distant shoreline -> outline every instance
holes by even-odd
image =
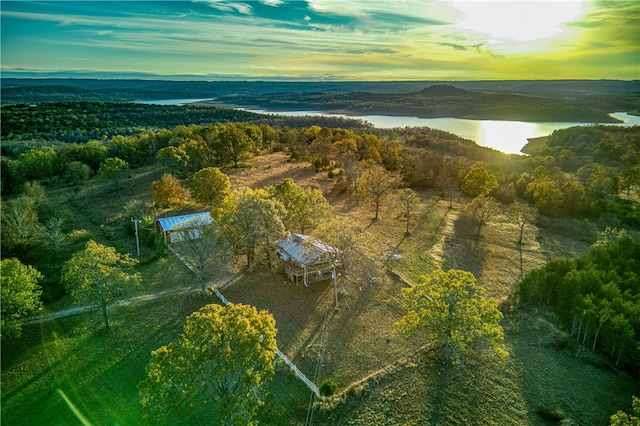
[[[214,99],[208,100],[199,100],[194,102],[184,103],[191,105],[213,106],[217,107],[239,109],[251,112],[257,112],[267,114],[284,114],[294,112],[305,112],[330,115],[341,115],[355,117],[378,115],[393,117],[413,117],[423,119],[452,118],[470,120],[515,121],[530,123],[551,123],[567,121],[588,125],[593,124],[620,124],[625,122],[608,114],[607,118],[597,122],[586,120],[582,121],[576,120],[550,119],[546,120],[532,119],[531,120],[519,119],[501,118],[489,115],[485,116],[469,115],[423,115],[417,114],[413,115],[390,111],[380,112],[362,111],[355,109],[331,109],[327,110],[317,109],[312,110],[291,108],[278,108],[264,107],[258,104],[225,103]],[[625,112],[626,114],[640,117],[640,113]],[[151,103],[151,101],[146,101],[142,103]]]

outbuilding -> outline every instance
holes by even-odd
[[[311,283],[336,278],[338,266],[337,262],[339,250],[323,242],[305,235],[295,233],[276,243],[277,251],[278,256],[283,266],[285,273],[292,282],[296,283],[303,283],[306,287]]]
[[[156,219],[155,223],[156,229],[156,233],[163,234],[163,238],[166,244],[185,241],[187,239],[191,240],[201,238],[203,227],[212,223],[213,221],[209,212],[197,213]]]

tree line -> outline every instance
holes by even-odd
[[[162,161],[178,176],[188,177],[205,166],[220,166],[230,162],[236,167],[241,161],[268,149],[288,150],[294,159],[308,159],[319,169],[339,168],[348,180],[354,161],[369,160],[382,164],[388,171],[397,172],[409,186],[445,189],[452,184],[461,185],[464,168],[479,162],[498,178],[499,185],[490,195],[507,205],[518,197],[533,202],[542,214],[556,216],[591,217],[603,211],[623,209],[614,195],[630,192],[640,180],[640,129],[609,126],[579,127],[554,132],[545,143],[527,156],[507,155],[445,132],[424,128],[413,128],[386,130],[369,128],[364,123],[335,120],[329,125],[304,125],[304,120],[325,120],[318,117],[306,117],[291,127],[287,117],[257,115],[234,110],[211,107],[76,102],[3,107],[3,142],[2,187],[5,194],[17,192],[26,181],[61,179],[76,183],[97,172],[101,162],[108,157],[118,157],[133,166]],[[40,131],[50,125],[77,131],[94,130],[120,123],[118,118],[136,124],[130,131],[120,133],[122,126],[108,134],[94,135],[82,134],[72,145],[62,144],[59,135]],[[164,119],[164,114],[187,114],[177,121],[206,124],[173,125],[174,121]],[[43,139],[45,146],[35,147],[33,139]],[[203,111],[210,115],[201,119],[196,117]],[[25,141],[19,144],[11,139]]]
[[[636,370],[640,367],[640,263],[640,240],[637,234],[626,231],[607,229],[589,252],[574,259],[561,258],[552,260],[543,267],[529,272],[521,282],[517,295],[523,304],[542,304],[550,307],[570,334],[574,346],[599,353],[609,358],[618,366],[626,366]]]
[[[0,114],[3,125],[0,131],[0,135],[4,141],[55,141],[82,144],[92,139],[103,140],[119,135],[128,136],[138,133],[146,129],[169,129],[181,125],[197,124],[202,125],[217,122],[241,122],[258,124],[265,123],[273,125],[294,127],[308,126],[313,122],[332,127],[347,127],[354,128],[366,126],[362,121],[335,117],[288,117],[281,115],[263,115],[237,109],[205,105],[156,105],[128,102],[62,101],[30,104],[17,104],[2,106]]]

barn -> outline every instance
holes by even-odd
[[[277,253],[286,274],[291,281],[295,283],[303,283],[306,287],[311,283],[330,279],[336,277],[338,265],[337,260],[338,249],[323,242],[305,235],[295,233],[276,243]]]
[[[156,219],[155,224],[157,234],[162,234],[165,244],[168,244],[182,241],[200,238],[203,227],[212,223],[213,221],[209,212],[197,213]]]

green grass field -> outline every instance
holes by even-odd
[[[330,282],[312,284],[309,288],[294,285],[281,276],[261,269],[254,274],[241,276],[222,292],[231,302],[251,304],[270,311],[276,319],[279,348],[318,384],[329,378],[337,382],[339,398],[330,404],[316,404],[310,413],[310,391],[283,365],[279,365],[259,418],[261,425],[301,425],[311,415],[315,424],[390,425],[453,424],[538,425],[555,424],[562,419],[583,425],[602,425],[616,410],[630,410],[631,395],[640,395],[640,386],[635,379],[608,367],[606,363],[565,351],[564,337],[541,311],[513,311],[504,321],[506,343],[511,355],[504,361],[480,355],[459,372],[444,371],[436,354],[429,352],[415,359],[410,357],[419,348],[393,332],[393,323],[403,315],[401,289],[405,284],[384,273],[380,280],[363,287],[348,286],[338,311],[332,308],[333,292]],[[137,395],[137,384],[143,379],[151,351],[177,338],[188,315],[208,303],[219,303],[213,298],[199,298],[196,289],[182,294],[112,309],[113,331],[107,336],[96,313],[85,314],[24,327],[22,339],[2,341],[1,416],[3,425],[70,425],[83,424],[106,425],[145,425]],[[517,232],[504,215],[484,229],[480,238],[468,234],[463,213],[464,198],[456,200],[452,210],[433,193],[424,192],[422,214],[412,221],[411,236],[404,237],[404,220],[396,218],[390,210],[382,209],[380,221],[371,222],[371,211],[337,196],[329,199],[336,209],[348,214],[366,228],[371,258],[382,264],[392,252],[402,254],[402,262],[387,265],[412,281],[436,267],[456,267],[473,271],[491,296],[506,299],[516,287],[522,267],[525,271],[543,264],[548,258],[578,254],[589,246],[594,233],[571,221],[542,221],[527,231],[522,252],[516,246]],[[161,175],[159,170],[148,168],[135,172],[127,189],[119,193],[103,193],[104,184],[50,188],[52,202],[73,211],[69,217],[73,231],[133,253],[136,244],[127,229],[123,207],[131,198],[148,202],[150,183]],[[169,257],[144,263],[139,269],[144,278],[144,293],[191,285],[186,269]],[[71,301],[64,299],[48,310],[69,306]],[[142,256],[150,258],[153,249],[146,247]],[[252,169],[246,169],[244,179],[250,182]]]

